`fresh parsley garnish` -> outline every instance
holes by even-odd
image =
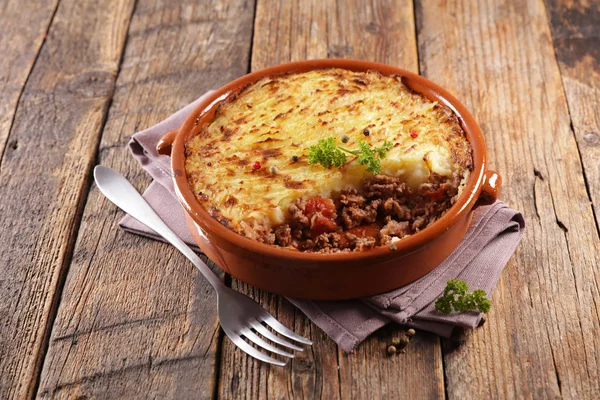
[[[309,146],[308,161],[309,164],[320,164],[325,167],[328,168],[332,166],[339,167],[346,162],[346,156],[342,150],[335,144],[335,139],[331,137],[329,138],[319,140],[318,145]]]
[[[468,311],[479,311],[486,314],[491,308],[491,301],[486,296],[486,292],[482,290],[476,290],[470,293],[469,292],[469,287],[465,281],[455,279],[448,281],[443,294],[435,302],[435,309],[438,311],[446,314],[455,311],[461,312]]]
[[[358,157],[358,163],[361,165],[366,165],[366,171],[379,175],[381,166],[380,160],[385,158],[388,151],[393,148],[393,144],[386,140],[381,146],[372,148],[364,141],[358,141],[358,150],[348,150],[337,145],[335,139],[331,137],[319,140],[318,144],[309,147],[308,160],[308,164],[320,164],[327,168],[332,166],[339,167],[346,162],[346,153],[351,154]]]

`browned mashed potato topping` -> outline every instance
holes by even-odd
[[[376,72],[356,72],[340,69],[328,69],[265,78],[247,87],[237,96],[220,105],[211,122],[202,127],[186,145],[186,172],[189,183],[198,200],[213,217],[232,230],[260,242],[303,251],[333,252],[342,251],[360,251],[392,243],[427,227],[447,211],[459,196],[472,168],[471,148],[457,118],[448,108],[408,89],[397,76],[384,76]],[[332,137],[346,148],[355,148],[360,140],[379,147],[386,140],[394,145],[381,162],[381,174],[373,175],[351,155],[340,168],[307,164],[308,148],[320,140]]]

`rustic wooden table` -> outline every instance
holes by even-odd
[[[591,1],[548,0],[514,1],[473,0],[273,1],[50,0],[45,2],[0,0],[0,222],[0,398],[287,398],[356,399],[437,398],[600,398],[600,46],[600,3]],[[486,324],[459,346],[420,331],[403,354],[386,358],[384,345],[400,335],[401,327],[386,329],[367,340],[354,354],[346,354],[285,300],[227,278],[232,286],[258,300],[284,323],[316,341],[314,347],[284,368],[273,368],[249,358],[224,339],[217,322],[214,292],[181,255],[166,245],[119,231],[115,226],[122,215],[92,185],[91,170],[95,164],[109,165],[124,173],[142,191],[150,179],[125,149],[131,133],[155,124],[202,93],[250,71],[294,59],[343,57],[380,61],[420,73],[453,92],[474,114],[486,135],[491,166],[504,175],[502,200],[525,213],[527,227],[523,241],[501,277]]]

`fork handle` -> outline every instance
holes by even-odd
[[[215,290],[219,291],[224,285],[219,279],[194,251],[181,240],[160,218],[146,201],[127,179],[115,171],[108,167],[102,166],[96,166],[94,170],[94,176],[97,186],[104,195],[112,202],[124,211],[153,230],[167,241],[174,246],[189,259],[200,272],[209,282]]]

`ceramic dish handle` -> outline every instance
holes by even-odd
[[[161,137],[156,147],[158,154],[170,156],[171,154],[172,145],[178,132],[178,129],[169,131]]]
[[[501,176],[496,172],[488,169],[485,173],[484,181],[482,185],[482,189],[477,202],[475,206],[485,205],[489,205],[493,203],[497,200],[502,180]]]

